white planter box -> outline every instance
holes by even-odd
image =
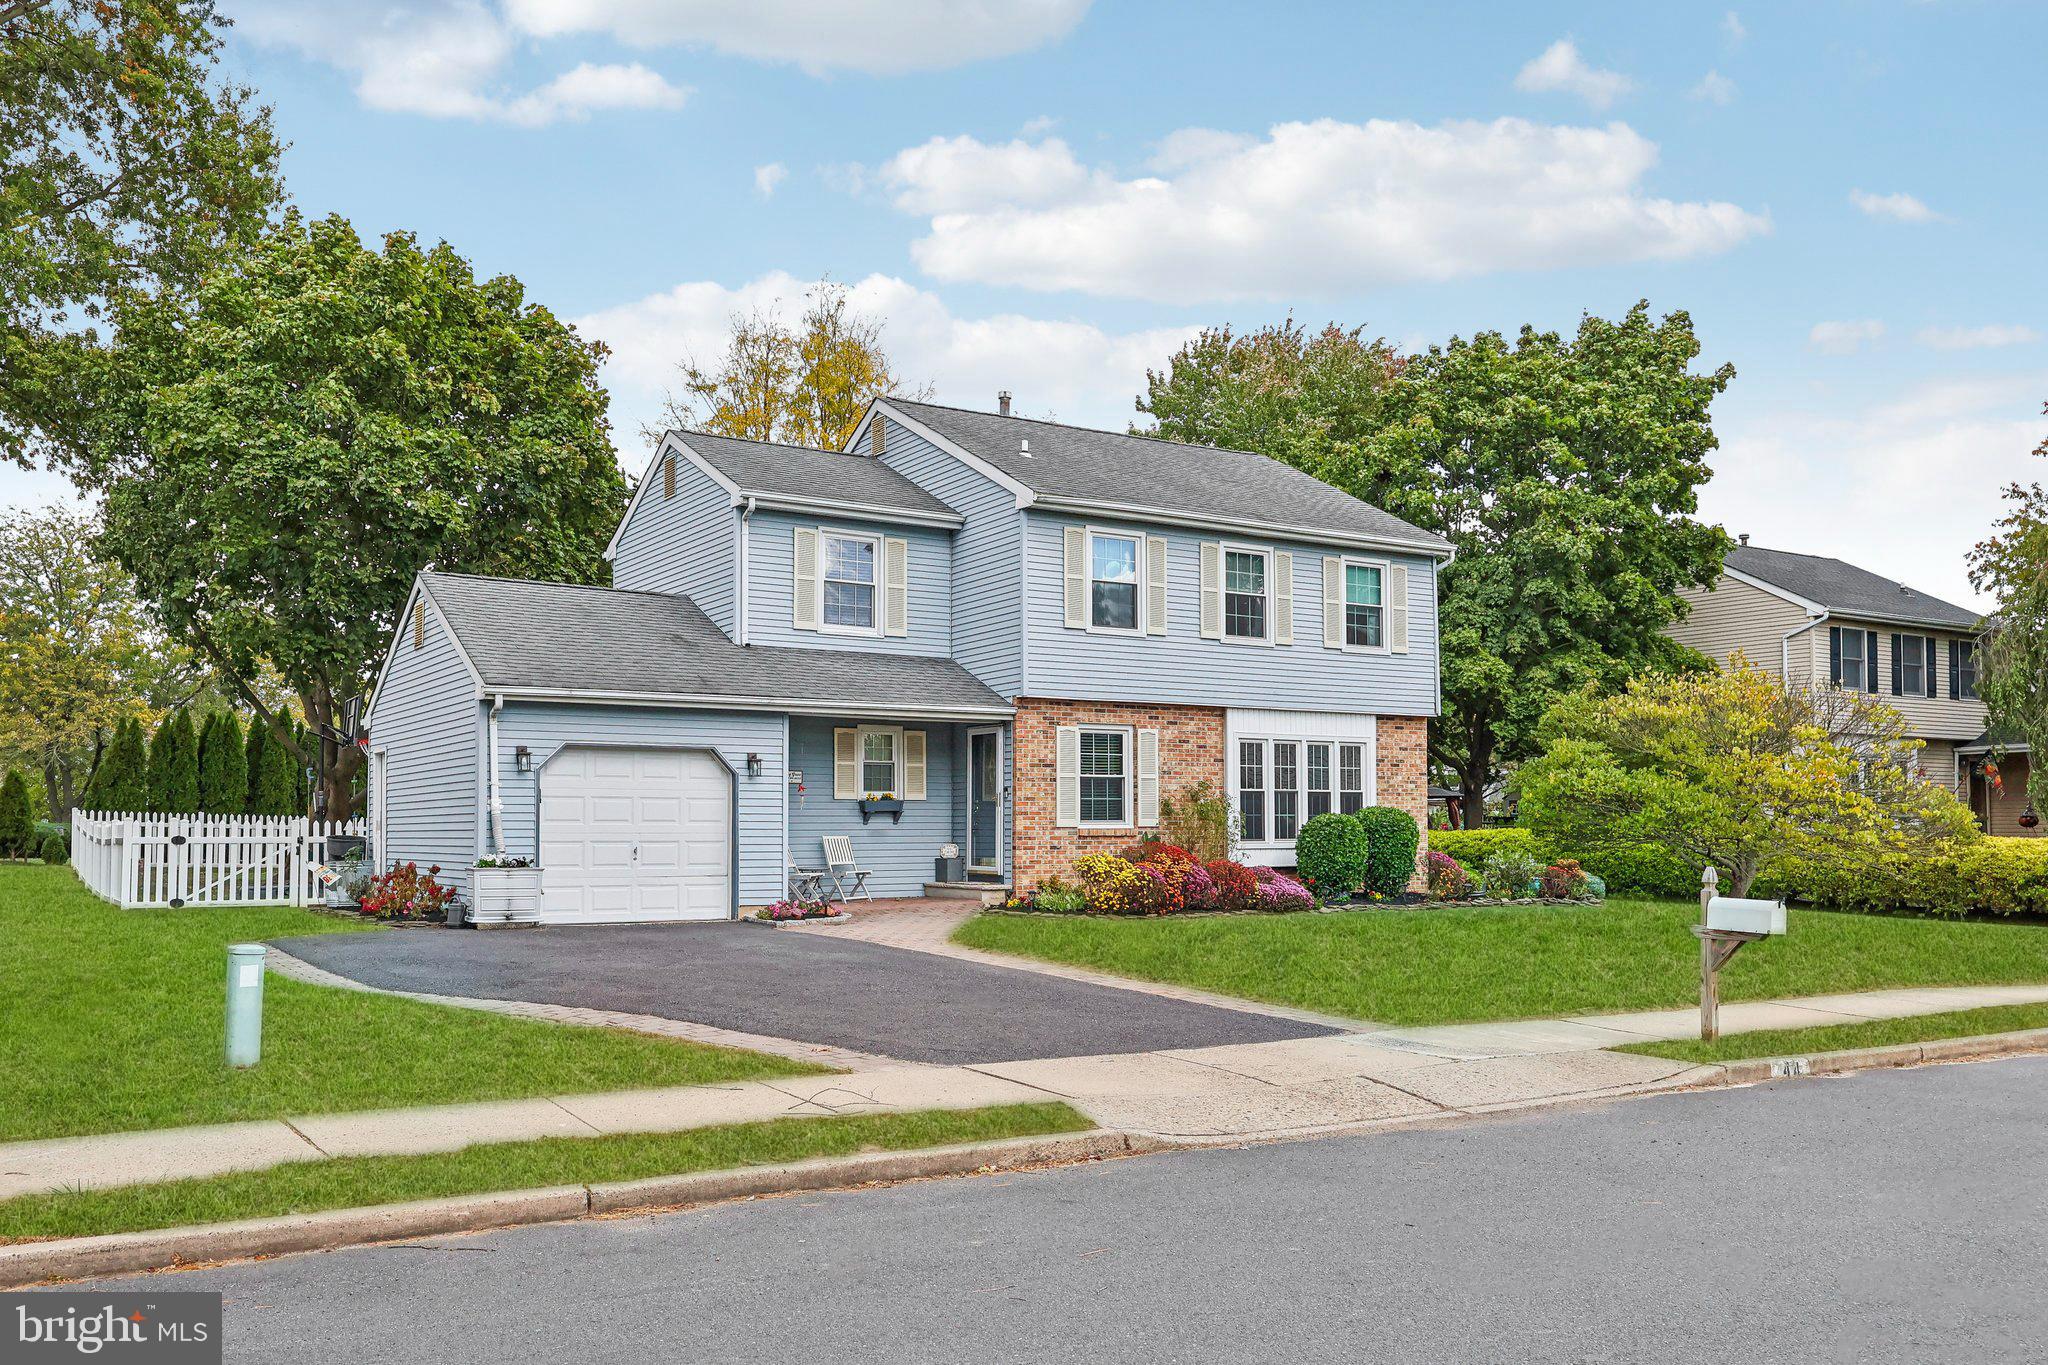
[[[539,923],[541,869],[533,868],[472,868],[470,924],[478,928],[515,924]]]

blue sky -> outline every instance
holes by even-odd
[[[613,346],[614,423],[628,464],[674,360],[715,353],[726,316],[831,274],[883,320],[900,369],[948,402],[986,406],[1006,386],[1026,413],[1121,427],[1145,371],[1201,324],[1339,319],[1413,346],[1486,328],[1571,328],[1582,311],[1616,314],[1638,298],[1693,314],[1711,363],[1739,370],[1715,417],[1723,442],[1703,512],[1766,546],[1843,556],[1970,603],[1962,557],[1996,514],[2001,484],[2048,475],[2027,452],[2048,433],[2048,287],[2038,261],[2044,205],[2037,58],[2048,45],[2048,7],[1991,3],[1260,5],[904,0],[423,0],[350,4],[225,0],[237,21],[229,63],[275,104],[292,195],[307,211],[344,213],[367,235],[398,227],[449,240],[483,271],[516,273],[533,295]],[[52,478],[0,470],[0,499],[33,501],[61,490]]]

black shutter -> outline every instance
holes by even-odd
[[[1960,699],[1960,659],[1958,642],[1952,640],[1947,643],[1947,666],[1949,689],[1949,694],[1952,699]]]
[[[1923,648],[1925,695],[1931,698],[1938,698],[1940,694],[1939,682],[1935,662],[1937,655],[1937,643],[1933,636],[1924,637]]]
[[[1890,636],[1891,644],[1891,687],[1892,695],[1897,696],[1903,695],[1903,654],[1902,645],[1904,637],[1896,632]]]
[[[1830,679],[1832,684],[1839,687],[1842,680],[1842,627],[1832,626],[1829,635]]]
[[[1877,694],[1879,690],[1877,668],[1878,646],[1879,636],[1877,631],[1866,631],[1865,668],[1865,675],[1867,682],[1867,691],[1871,694]]]

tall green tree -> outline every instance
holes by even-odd
[[[294,763],[289,752],[272,738],[268,727],[260,722],[250,724],[245,747],[245,757],[248,776],[245,812],[252,815],[283,816],[304,814],[304,807],[295,790]]]
[[[88,809],[112,812],[140,812],[149,809],[148,780],[148,748],[141,722],[132,716],[121,722],[94,772],[85,804]]]
[[[1655,319],[1642,302],[1617,321],[1586,316],[1572,338],[1525,327],[1513,341],[1488,331],[1391,362],[1383,348],[1325,332],[1320,350],[1304,338],[1270,337],[1247,360],[1243,348],[1196,341],[1150,378],[1141,410],[1161,415],[1161,429],[1181,439],[1249,443],[1270,432],[1268,452],[1450,540],[1458,552],[1439,580],[1443,714],[1430,728],[1430,757],[1458,778],[1468,825],[1484,821],[1484,795],[1510,766],[1535,752],[1535,728],[1553,701],[1590,683],[1611,692],[1638,671],[1695,668],[1703,663],[1660,633],[1686,610],[1677,589],[1713,581],[1729,544],[1725,532],[1695,520],[1698,487],[1710,476],[1711,404],[1733,378],[1732,366],[1695,373],[1699,344],[1685,312]],[[1297,390],[1306,397],[1291,410],[1283,397]]]
[[[208,0],[14,0],[0,5],[0,147],[6,162],[0,181],[0,460],[24,463],[74,438],[91,396],[77,384],[82,364],[102,346],[106,310],[120,297],[184,288],[257,236],[282,195],[276,176],[279,145],[251,90],[223,77],[218,65],[225,21]]]
[[[35,850],[35,831],[28,786],[20,771],[9,766],[0,782],[0,858],[27,858]]]
[[[201,735],[199,757],[199,807],[202,812],[218,814],[241,814],[246,803],[248,780],[243,733],[234,712],[219,712],[209,716]]]
[[[1975,548],[1970,559],[1973,585],[1996,600],[1979,685],[1995,728],[2030,748],[2028,796],[2034,804],[2048,806],[2048,490],[2037,484],[2008,486],[2005,496],[2009,508],[1990,536]],[[2034,453],[2048,457],[2048,441]]]
[[[150,745],[147,773],[148,809],[159,814],[193,814],[199,810],[199,773],[196,735],[188,712],[181,707],[161,723]]]
[[[480,281],[454,249],[395,232],[371,250],[340,217],[308,223],[291,216],[235,269],[210,275],[188,294],[123,300],[114,314],[119,330],[99,387],[97,421],[69,467],[86,488],[104,493],[104,547],[133,573],[158,618],[218,668],[295,762],[314,767],[331,813],[350,810],[364,756],[340,723],[367,692],[417,571],[424,568],[603,583],[602,550],[626,501],[596,370],[606,351],[535,304],[509,276]],[[254,685],[267,667],[285,682],[317,739],[308,746]]]

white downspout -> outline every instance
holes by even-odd
[[[1786,633],[1781,639],[1781,679],[1788,688],[1792,682],[1790,663],[1790,645],[1794,638],[1814,628],[1830,619],[1829,609],[1817,608],[1802,625]]]
[[[488,716],[488,801],[493,855],[503,857],[502,822],[503,806],[500,792],[499,755],[499,718],[504,702],[503,694],[494,697]]]
[[[748,645],[749,585],[749,523],[756,506],[756,499],[749,494],[742,504],[737,537],[737,567],[735,639],[742,646]]]

